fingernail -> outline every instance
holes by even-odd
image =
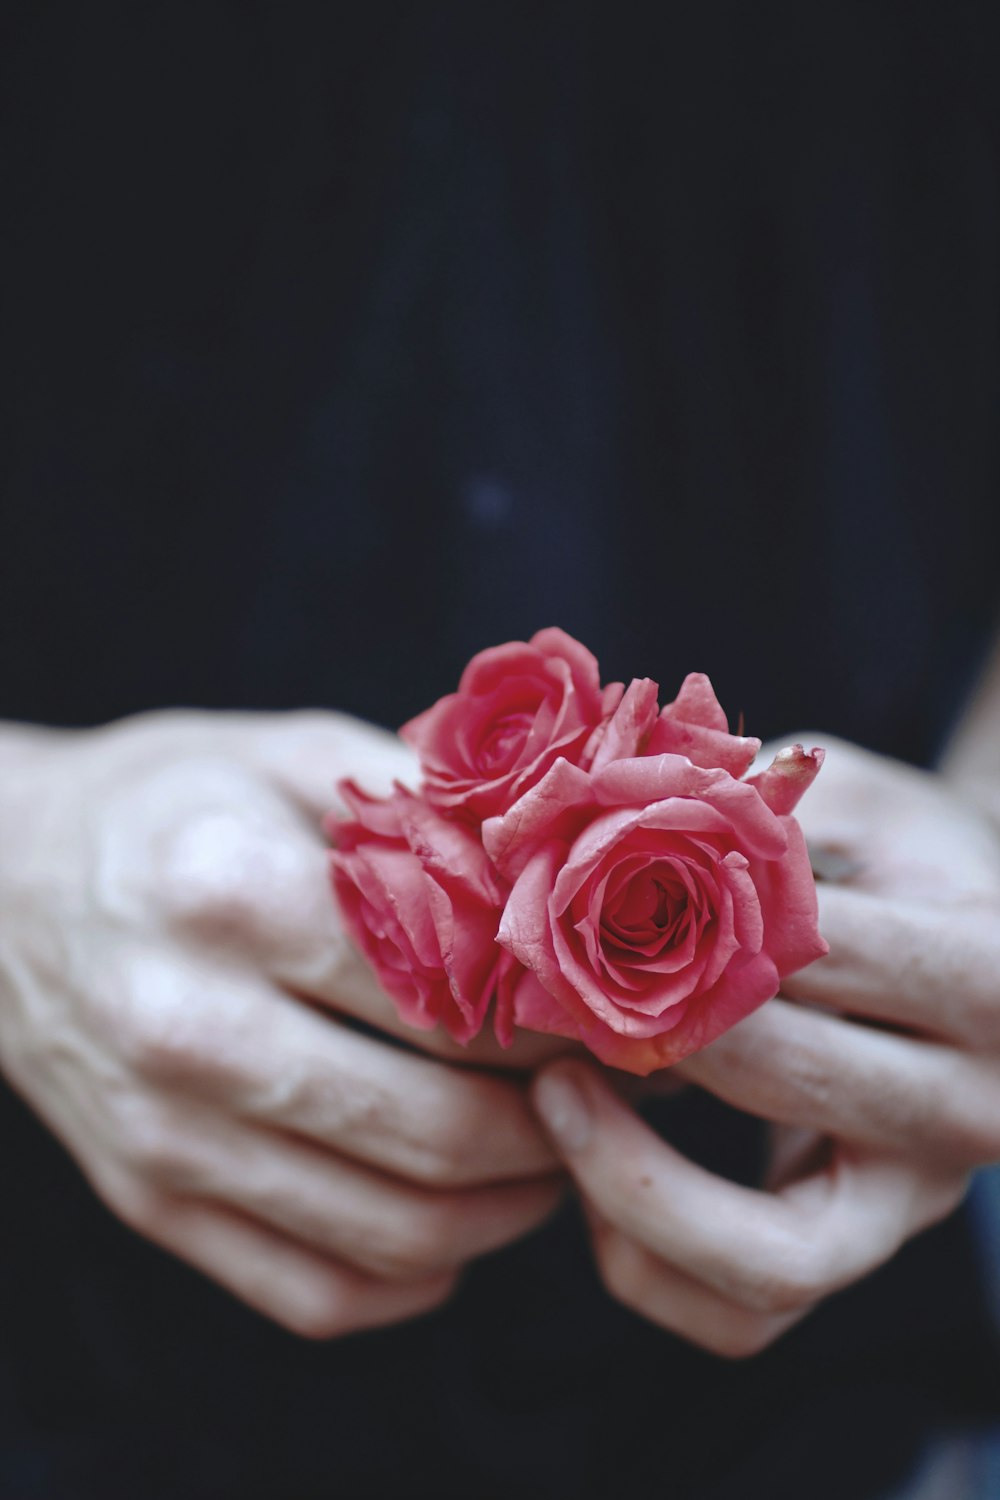
[[[534,1094],[536,1106],[546,1126],[557,1143],[568,1153],[580,1152],[586,1145],[591,1135],[591,1113],[582,1092],[561,1075],[543,1075],[536,1085]]]

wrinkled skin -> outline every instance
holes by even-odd
[[[186,1260],[264,1313],[304,1336],[327,1337],[412,1316],[444,1301],[466,1261],[524,1234],[550,1214],[561,1192],[553,1157],[516,1077],[455,1067],[454,1060],[525,1068],[544,1055],[534,1037],[505,1053],[489,1038],[468,1052],[435,1033],[411,1033],[423,1051],[406,1051],[348,1025],[353,1017],[398,1036],[407,1030],[346,939],[330,895],[321,820],[343,775],[385,791],[395,776],[412,778],[412,758],[392,736],[334,714],[244,715],[163,713],[84,732],[0,730],[0,1064],[6,1077],[68,1148],[101,1198],[126,1224]]]
[[[723,1356],[747,1356],[765,1347],[825,1297],[868,1273],[961,1202],[972,1168],[1000,1157],[1000,841],[985,817],[945,781],[814,732],[796,738],[828,747],[826,765],[797,812],[810,843],[833,854],[840,878],[819,887],[820,927],[831,953],[787,980],[779,997],[669,1072],[774,1123],[772,1170],[765,1191],[723,1182],[656,1137],[610,1086],[608,1076],[583,1061],[557,1061],[540,1073],[534,1099],[583,1195],[600,1272],[611,1294],[655,1323]]]

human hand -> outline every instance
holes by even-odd
[[[122,1220],[297,1333],[320,1338],[405,1318],[443,1302],[464,1262],[526,1233],[549,1213],[560,1194],[552,1158],[518,1082],[459,1068],[358,1031],[343,1019],[354,1015],[447,1055],[462,1049],[404,1027],[341,931],[330,892],[318,819],[340,774],[386,783],[410,770],[410,757],[392,736],[338,716],[168,713],[81,732],[11,731],[0,756],[0,1062],[8,1079],[69,1149],[102,1199]],[[480,1048],[479,1059],[524,1065],[540,1054],[529,1044],[521,1056]]]
[[[985,822],[941,779],[818,734],[803,739],[829,747],[823,771],[797,812],[812,846],[840,863],[842,880],[819,885],[820,925],[831,953],[786,981],[783,994],[670,1072],[775,1123],[772,1165],[763,1191],[724,1181],[681,1156],[647,1128],[594,1067],[559,1061],[542,1072],[535,1086],[535,1101],[582,1193],[600,1270],[610,1293],[647,1318],[719,1354],[736,1357],[758,1352],[830,1294],[874,1270],[911,1237],[949,1213],[963,1197],[971,1169],[1000,1155],[1000,846]]]

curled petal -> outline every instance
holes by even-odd
[[[610,761],[638,756],[643,753],[656,720],[658,685],[649,679],[635,679],[625,692],[614,713],[607,722],[594,751],[590,769],[596,772]]]
[[[647,753],[653,755],[664,753],[683,754],[695,764],[707,768],[721,768],[738,779],[744,775],[761,747],[757,738],[732,735],[728,731],[727,720],[707,676],[701,673],[691,673],[685,680],[674,702],[664,707],[650,737]]]
[[[788,856],[783,860],[752,862],[751,873],[765,923],[765,947],[773,959],[780,977],[785,977],[826,954],[830,948],[819,932],[817,894],[804,835],[794,816],[784,818],[789,844]]]
[[[483,845],[489,858],[504,877],[511,880],[518,876],[536,847],[554,838],[567,841],[586,818],[591,801],[591,784],[588,775],[561,757],[537,784],[528,791],[504,814],[488,819],[482,826]]]
[[[793,813],[802,796],[812,783],[825,760],[825,751],[818,747],[807,752],[800,743],[777,752],[770,766],[756,775],[748,778],[748,784],[754,786],[765,803],[779,816]]]
[[[725,732],[729,729],[726,716],[719,703],[709,678],[705,673],[693,672],[686,676],[674,701],[664,707],[663,716],[668,719],[672,719],[702,728]]]
[[[613,762],[594,776],[593,796],[604,806],[628,805],[646,807],[650,820],[654,817],[653,806],[663,799],[688,798],[694,807],[699,801],[723,815],[732,832],[735,846],[768,858],[780,857],[787,846],[787,839],[781,819],[774,815],[753,787],[737,780],[723,770],[696,767],[682,756],[665,755]]]

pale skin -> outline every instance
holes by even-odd
[[[8,728],[0,737],[0,1059],[4,1074],[73,1155],[99,1196],[119,1218],[295,1333],[320,1339],[398,1321],[443,1303],[467,1261],[525,1234],[552,1213],[564,1183],[520,1081],[444,1062],[464,1053],[445,1039],[411,1032],[423,1052],[406,1051],[348,1027],[353,1016],[399,1036],[406,1030],[343,935],[329,889],[320,819],[340,775],[358,774],[377,790],[413,773],[412,759],[391,735],[332,714],[254,715],[162,713],[80,733]],[[511,1055],[481,1043],[477,1059],[527,1068],[545,1055],[545,1040],[527,1037]]]
[[[726,1182],[685,1159],[652,1132],[611,1087],[608,1075],[581,1061],[558,1061],[543,1069],[534,1086],[535,1101],[582,1196],[600,1272],[610,1294],[648,1319],[719,1355],[744,1358],[765,1348],[825,1298],[888,1261],[904,1242],[947,1215],[963,1199],[973,1169],[1000,1158],[1000,829],[1000,732],[1000,671],[999,653],[938,774],[923,773],[817,733],[793,738],[827,747],[827,762],[797,813],[811,843],[837,852],[843,876],[819,887],[820,923],[831,954],[785,982],[782,995],[672,1072],[773,1123],[771,1180],[759,1191]]]
[[[293,1332],[320,1339],[398,1321],[432,1309],[449,1297],[464,1264],[541,1224],[560,1199],[563,1162],[583,1195],[599,1265],[610,1293],[656,1323],[724,1356],[744,1356],[764,1347],[829,1293],[865,1274],[960,1201],[973,1167],[1000,1156],[1000,843],[988,820],[1000,767],[959,737],[946,764],[953,784],[815,735],[795,737],[830,747],[828,764],[799,810],[808,835],[861,867],[821,892],[821,921],[832,955],[786,983],[785,994],[673,1073],[775,1123],[774,1171],[766,1192],[734,1187],[686,1161],[647,1129],[603,1070],[574,1056],[547,1063],[566,1044],[525,1035],[508,1054],[484,1038],[468,1049],[404,1026],[350,948],[329,897],[319,820],[338,776],[354,775],[376,791],[415,768],[394,737],[340,716],[161,713],[86,732],[0,729],[0,1067],[66,1147],[116,1215]],[[411,1043],[408,1051],[351,1028],[352,1017]],[[973,740],[992,711],[989,691],[969,717]],[[549,1133],[539,1127],[522,1078],[540,1066],[532,1097]]]

